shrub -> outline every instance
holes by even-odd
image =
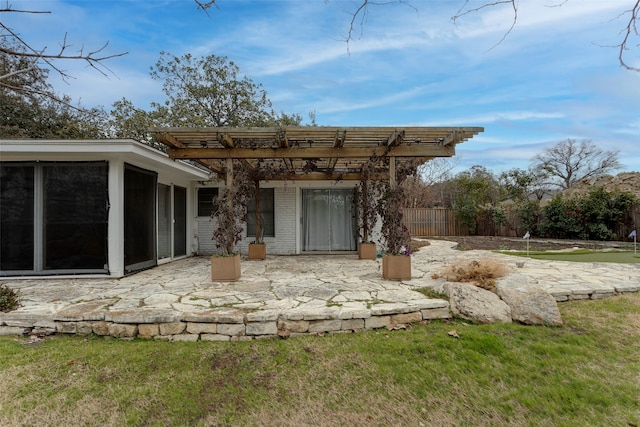
[[[607,193],[601,186],[591,190],[587,195],[563,199],[561,195],[555,196],[544,209],[544,217],[539,226],[539,230],[542,235],[547,237],[587,239],[594,240],[610,240],[616,237],[615,229],[621,224],[632,223],[628,218],[630,209],[635,202],[635,197],[631,193],[615,191]]]
[[[3,284],[0,284],[0,312],[8,312],[14,310],[20,306],[20,296],[18,292],[14,290]]]
[[[502,264],[493,260],[472,260],[465,264],[450,266],[444,273],[446,280],[454,282],[469,282],[473,283],[477,286],[490,291],[495,291],[496,279],[504,276],[508,273],[506,267]]]
[[[538,226],[541,219],[542,211],[539,200],[529,200],[516,206],[516,218],[520,221],[522,234],[528,231],[533,235],[539,235]]]

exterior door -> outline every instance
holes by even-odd
[[[186,228],[187,220],[187,216],[186,212],[187,208],[187,195],[186,188],[174,186],[174,218],[173,245],[174,251],[173,255],[174,257],[186,255],[186,246],[187,232]]]
[[[129,273],[156,265],[156,211],[157,173],[125,164],[124,193],[124,239],[125,273]]]
[[[351,189],[303,189],[302,196],[302,251],[352,251],[356,250],[355,190]]]

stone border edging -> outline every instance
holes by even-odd
[[[331,333],[346,333],[362,330],[383,328],[396,329],[410,323],[451,317],[448,302],[440,299],[419,300],[413,305],[390,303],[377,304],[368,309],[329,307],[324,310],[267,310],[248,312],[232,308],[218,308],[188,313],[182,313],[171,310],[142,308],[129,310],[109,311],[99,309],[84,311],[87,307],[69,307],[76,312],[82,311],[81,315],[75,317],[64,309],[51,317],[46,318],[42,315],[30,316],[5,314],[0,324],[0,335],[48,335],[57,333],[66,334],[109,336],[121,338],[142,338],[165,339],[173,341],[234,341]]]

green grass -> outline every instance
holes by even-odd
[[[527,256],[527,252],[499,252],[504,254],[539,259],[578,262],[593,262],[616,263],[640,263],[640,253],[635,254],[633,251],[595,251],[584,249],[568,252],[537,252],[531,251]]]
[[[125,340],[91,337],[60,336],[29,345],[23,338],[1,337],[0,347],[0,425],[208,426],[227,425],[303,426],[312,425],[388,426],[392,425],[459,426],[615,426],[639,425],[640,421],[640,293],[599,300],[564,303],[560,307],[566,326],[553,328],[516,325],[471,325],[458,320],[434,322],[399,331],[382,330],[280,340],[225,343],[170,343],[162,341]],[[461,338],[455,339],[447,334],[454,329]]]

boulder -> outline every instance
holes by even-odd
[[[513,321],[529,325],[537,325],[558,326],[563,324],[563,322],[555,298],[547,292],[536,287],[526,285],[523,281],[523,276],[518,275],[501,279],[497,284],[496,289],[497,293],[510,308]]]
[[[447,282],[444,286],[445,293],[448,295],[451,310],[454,315],[482,324],[493,323],[512,323],[511,311],[508,305],[499,298],[496,294],[476,286],[470,283],[455,283]]]

